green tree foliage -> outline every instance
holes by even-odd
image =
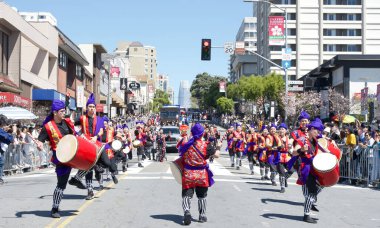
[[[233,111],[234,105],[233,100],[225,97],[221,97],[217,99],[216,102],[218,108],[221,113],[226,113],[231,114]]]
[[[153,112],[158,113],[160,108],[164,105],[166,105],[170,104],[169,95],[163,91],[161,90],[156,90],[154,97],[152,106]]]
[[[219,82],[222,80],[228,81],[223,77],[217,76],[212,76],[207,73],[203,73],[197,75],[194,81],[193,81],[190,89],[192,96],[198,100],[198,104],[201,109],[207,109],[211,107],[217,108],[216,107],[216,99],[225,94],[219,93]]]

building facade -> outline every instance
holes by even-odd
[[[191,96],[190,89],[191,85],[189,81],[185,80],[181,80],[180,83],[178,97],[178,104],[182,107],[187,109],[191,107],[191,102],[190,98]]]
[[[251,54],[257,51],[257,17],[245,17],[243,20],[238,32],[236,36],[236,42],[244,42],[246,52],[242,54],[236,53],[230,56],[230,81],[235,82],[239,80],[243,75],[249,76],[250,75],[258,75],[257,64],[257,59],[256,55]]]
[[[292,48],[292,56],[291,67],[288,71],[289,78],[294,80],[306,74],[324,62],[340,54],[377,54],[380,49],[380,40],[376,34],[380,34],[380,9],[376,0],[323,0],[307,1],[285,0],[271,0],[272,3],[283,9],[287,10],[288,16],[287,21],[288,47]],[[268,15],[284,15],[283,11],[265,2],[259,2],[257,3],[258,41],[258,54],[268,57],[274,62],[281,66],[281,50],[282,46],[268,46]],[[283,74],[283,71],[271,65],[266,60],[259,60],[259,71],[264,74],[273,71]]]

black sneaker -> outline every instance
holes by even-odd
[[[100,191],[104,190],[104,186],[103,185],[99,185],[98,191],[99,190]]]
[[[62,216],[60,216],[58,208],[52,208],[51,213],[51,217],[54,218],[59,218]]]
[[[139,167],[143,168],[144,166],[140,163],[139,162],[138,167]]]
[[[316,205],[312,205],[311,210],[314,211],[319,212],[319,211],[316,207]]]
[[[207,216],[205,215],[202,216],[201,214],[199,217],[199,220],[197,220],[201,223],[203,223],[207,222]]]
[[[251,175],[254,175],[254,171],[251,171]]]
[[[124,164],[122,167],[122,172],[126,172],[126,166]]]
[[[277,183],[274,181],[272,181],[272,186],[277,186]]]
[[[69,184],[77,187],[80,189],[86,189],[86,185],[85,184],[84,185],[82,181],[77,179],[78,178],[73,177],[69,180]]]
[[[92,190],[90,191],[88,191],[88,196],[87,194],[86,200],[92,200],[94,198],[94,194]]]
[[[232,162],[231,167],[234,167],[234,163],[233,164]]]
[[[185,225],[190,225],[191,223],[192,218],[190,212],[186,211],[188,212],[185,212],[184,217],[184,222],[183,220],[184,224]]]
[[[288,187],[288,183],[286,178],[285,181],[285,187]]]
[[[261,180],[265,180],[265,177],[263,176],[262,175]]]
[[[285,188],[283,186],[280,191],[280,193],[285,193]]]
[[[111,176],[114,183],[114,184],[118,184],[118,180],[116,176],[113,174]]]
[[[242,161],[240,159],[239,164],[239,166],[242,166]]]
[[[311,217],[309,216],[311,215],[304,215],[303,220],[305,222],[315,224],[317,223],[317,221]]]
[[[267,176],[265,176],[264,178],[265,180],[269,180],[271,179]]]
[[[236,166],[236,170],[240,170],[240,166]]]

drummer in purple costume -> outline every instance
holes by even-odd
[[[51,213],[52,218],[60,218],[59,210],[59,206],[65,189],[67,185],[71,170],[71,167],[62,164],[58,160],[56,156],[56,149],[59,142],[62,137],[69,134],[75,134],[74,126],[68,117],[67,119],[64,118],[65,112],[65,105],[62,101],[58,100],[53,100],[51,109],[51,113],[47,116],[45,120],[37,141],[37,146],[39,150],[43,150],[43,142],[48,141],[50,142],[52,153],[53,151],[52,161],[56,166],[57,184],[53,194],[53,203]]]
[[[313,204],[317,201],[317,196],[324,187],[320,186],[315,175],[314,175],[312,163],[313,159],[317,154],[320,151],[317,140],[319,135],[323,131],[324,127],[320,119],[317,118],[307,126],[308,130],[308,137],[304,136],[297,139],[297,143],[294,149],[293,154],[297,159],[301,160],[301,164],[298,167],[298,173],[299,177],[296,183],[302,185],[303,194],[305,198],[304,209],[304,216],[303,221],[310,223],[317,223],[317,221],[310,216],[310,210],[318,211]],[[290,162],[295,162],[291,160],[288,165],[290,167],[294,166]]]

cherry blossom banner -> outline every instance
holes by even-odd
[[[268,27],[269,35],[269,45],[272,46],[284,46],[285,44],[284,25],[284,20],[285,20],[283,16],[269,16],[269,29]]]

